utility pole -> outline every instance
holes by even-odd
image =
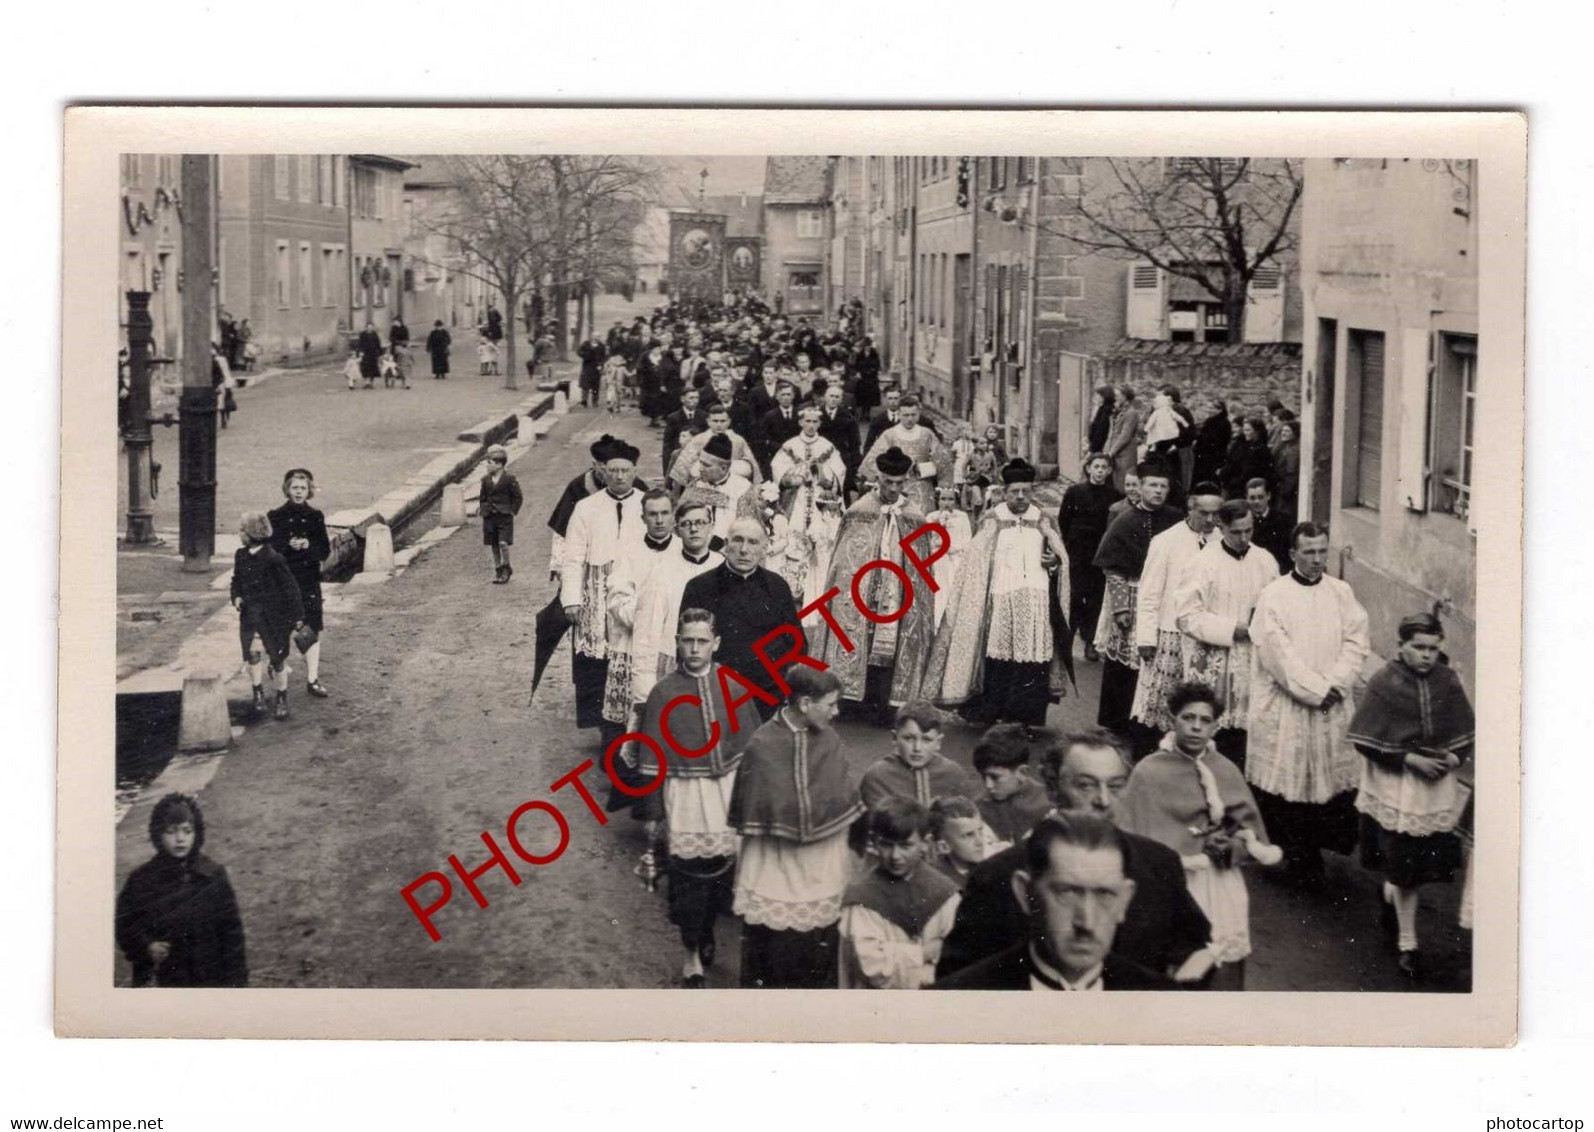
[[[214,335],[212,156],[184,154],[181,159],[183,299],[183,385],[180,403],[179,464],[180,541],[184,572],[208,572],[215,547],[217,413],[211,345]]]
[[[128,374],[130,387],[125,409],[123,436],[127,458],[128,502],[126,540],[127,545],[150,545],[157,542],[154,529],[151,406],[150,392],[153,348],[153,325],[149,309],[150,293],[130,290],[127,294],[128,312]]]

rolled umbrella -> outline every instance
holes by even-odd
[[[534,651],[534,668],[530,694],[534,695],[549,662],[572,624],[560,603],[560,595],[556,592],[548,604],[536,615]]]

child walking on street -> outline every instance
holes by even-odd
[[[515,476],[507,471],[507,450],[494,444],[487,453],[488,470],[480,484],[479,511],[483,527],[483,543],[491,548],[495,570],[494,584],[506,584],[513,574],[509,551],[513,541],[513,521],[522,504],[522,491]]]
[[[206,827],[196,799],[174,792],[161,798],[152,811],[148,832],[157,855],[131,873],[117,897],[115,912],[116,942],[131,964],[134,987],[246,987],[247,971],[243,928],[236,899],[225,868],[202,854]]]
[[[319,679],[319,665],[324,624],[320,567],[330,554],[331,546],[322,512],[308,503],[315,493],[313,477],[308,469],[294,468],[285,474],[281,488],[288,501],[266,516],[272,527],[271,545],[284,560],[299,589],[302,603],[304,624],[315,633],[315,639],[303,652],[307,669],[307,690],[313,697],[324,698],[330,695]]]
[[[273,529],[265,513],[255,511],[243,513],[239,529],[243,544],[236,553],[231,585],[231,601],[240,614],[240,642],[253,687],[253,712],[257,717],[266,711],[262,682],[268,661],[276,692],[274,715],[277,720],[287,720],[288,657],[293,634],[303,626],[305,613],[300,589],[282,556],[270,544]],[[257,637],[264,651],[253,646]]]
[[[357,389],[357,382],[361,381],[360,358],[358,351],[350,351],[349,355],[343,368],[343,372],[347,380],[347,387],[350,391]]]

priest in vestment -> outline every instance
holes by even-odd
[[[1044,725],[1049,702],[1064,695],[1072,678],[1071,637],[1065,613],[1069,601],[1067,553],[1054,519],[1032,504],[1035,469],[1020,458],[1004,466],[1005,501],[986,512],[959,568],[958,589],[935,636],[923,685],[925,697],[946,706],[959,706],[980,697],[982,712],[993,721]]]
[[[876,484],[843,514],[827,581],[820,592],[835,586],[842,594],[829,607],[835,620],[854,647],[848,652],[836,630],[827,627],[821,634],[817,656],[841,680],[843,700],[874,703],[883,710],[918,698],[925,663],[934,639],[934,594],[904,553],[900,541],[924,525],[923,516],[902,493],[912,462],[900,449],[891,448],[879,457]],[[877,616],[888,616],[906,607],[906,613],[894,621],[877,624],[867,620],[852,596],[855,579],[864,604]],[[895,563],[912,585],[911,602],[898,575],[883,567],[859,574],[864,565],[877,560]],[[920,537],[915,550],[920,561],[930,559],[939,544],[938,536],[928,532]]]
[[[731,522],[738,517],[759,517],[759,501],[751,481],[735,470],[734,447],[728,435],[710,435],[694,463],[696,472],[680,492],[679,500],[705,503],[712,508],[714,519],[713,537],[721,546],[727,536]]]
[[[668,556],[677,552],[674,532],[674,509],[668,491],[658,488],[644,492],[641,502],[643,535],[641,547],[622,547],[608,580],[607,595],[608,661],[602,717],[612,726],[607,731],[617,735],[630,720],[633,703],[633,635],[638,593],[643,580]]]
[[[548,525],[552,533],[550,556],[550,573],[556,575],[563,560],[563,545],[575,507],[581,500],[602,490],[606,487],[605,470],[609,450],[618,438],[606,433],[591,444],[589,450],[593,461],[591,467],[568,483],[549,518]],[[646,484],[633,476],[634,486],[640,490],[646,490]]]
[[[1188,679],[1211,686],[1226,707],[1216,723],[1215,741],[1218,749],[1239,766],[1244,767],[1252,677],[1252,645],[1250,633],[1252,615],[1262,590],[1279,577],[1276,561],[1268,551],[1252,542],[1254,515],[1244,499],[1224,502],[1217,517],[1222,533],[1186,567],[1172,602],[1182,641],[1183,667]]]
[[[1150,542],[1136,594],[1134,633],[1140,665],[1131,714],[1132,720],[1142,725],[1131,738],[1135,756],[1146,754],[1173,725],[1166,703],[1169,693],[1184,680],[1184,639],[1177,622],[1177,609],[1173,597],[1190,562],[1209,544],[1216,516],[1223,503],[1221,489],[1211,482],[1196,484],[1186,499],[1187,518],[1155,536]]]
[[[787,522],[785,553],[776,568],[789,583],[800,608],[823,593],[841,524],[842,490],[848,470],[837,447],[818,432],[822,410],[813,405],[798,409],[799,433],[783,441],[770,460],[773,481],[779,488],[779,507]],[[821,616],[817,610],[809,616],[808,624],[816,627]]]
[[[635,712],[660,678],[676,668],[675,632],[682,594],[689,579],[720,566],[724,557],[708,547],[713,530],[711,509],[705,503],[684,501],[676,505],[675,518],[676,535],[673,549],[661,555],[640,581],[635,597],[632,634],[631,695]]]
[[[1326,573],[1330,542],[1326,527],[1302,522],[1292,532],[1292,570],[1261,590],[1252,618],[1253,659],[1246,773],[1272,837],[1284,850],[1291,879],[1307,888],[1321,886],[1324,874],[1322,849],[1348,854],[1356,843],[1358,821],[1354,801],[1362,770],[1361,759],[1346,735],[1354,710],[1353,689],[1369,651],[1368,616],[1347,583]]]
[[[728,708],[713,657],[719,642],[712,615],[702,609],[683,610],[675,631],[679,665],[652,686],[640,710],[640,732],[653,740],[665,755],[668,771],[658,791],[667,828],[668,915],[678,929],[686,954],[682,969],[683,984],[691,989],[704,987],[704,969],[713,963],[716,947],[714,928],[719,913],[731,911],[738,837],[728,820],[728,810],[743,752],[762,723],[753,701],[744,701],[733,711]],[[639,742],[641,776],[650,780],[658,773],[657,753]],[[692,697],[674,711],[667,710],[683,697]]]
[[[762,478],[755,454],[748,441],[730,428],[731,415],[729,406],[717,402],[708,406],[705,412],[708,429],[683,442],[667,473],[673,485],[678,489],[686,487],[700,475],[700,462],[705,446],[713,437],[722,436],[731,443],[730,471],[746,479],[756,487]]]
[[[867,481],[879,477],[878,460],[888,449],[897,448],[910,458],[910,471],[904,489],[913,510],[920,515],[929,514],[936,506],[935,488],[938,480],[951,483],[953,456],[932,428],[920,423],[921,406],[918,397],[910,395],[902,398],[897,423],[883,431],[865,455],[859,467],[859,478]]]
[[[574,630],[575,652],[573,662],[577,727],[603,729],[605,742],[619,734],[603,715],[609,656],[609,580],[621,558],[645,552],[640,492],[632,484],[638,449],[617,439],[607,449],[605,490],[580,500],[573,509],[559,567],[561,605]]]
[[[1097,724],[1127,737],[1133,734],[1131,714],[1141,662],[1136,633],[1136,612],[1139,584],[1152,539],[1185,518],[1183,512],[1165,505],[1172,475],[1162,463],[1145,462],[1133,470],[1140,484],[1134,505],[1113,519],[1096,552],[1095,563],[1105,574],[1106,596],[1096,646],[1104,661]]]
[[[727,815],[728,824],[742,835],[732,909],[743,918],[741,986],[758,988],[833,989],[837,986],[838,920],[853,866],[847,832],[863,809],[837,734],[830,725],[838,710],[840,683],[833,674],[795,665],[784,672],[791,691],[784,705],[751,737],[738,772]]]

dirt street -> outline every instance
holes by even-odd
[[[550,597],[546,519],[565,482],[588,464],[586,443],[615,419],[576,410],[514,466],[527,496],[517,527],[516,576],[508,586],[495,586],[476,520],[372,592],[354,615],[329,615],[322,672],[333,698],[319,702],[305,696],[301,661],[295,659],[289,722],[253,722],[228,753],[202,797],[209,833],[206,852],[228,867],[242,907],[253,984],[302,987],[667,987],[677,984],[678,939],[665,917],[663,890],[647,895],[631,871],[643,844],[639,826],[621,815],[601,829],[571,788],[550,796],[549,787],[585,759],[599,760],[597,733],[574,731],[567,650],[553,660],[535,704],[527,702],[534,616]],[[1376,879],[1335,858],[1327,894],[1302,896],[1252,872],[1252,989],[1401,990],[1376,924]],[[484,829],[509,851],[504,822],[521,801],[552,799],[570,822],[570,844],[558,861],[536,868],[511,856],[522,882],[518,887],[498,868],[478,880],[490,907],[479,909],[456,877],[452,903],[435,917],[442,940],[432,943],[399,894],[405,885],[428,870],[447,872],[450,853],[472,868],[488,860]],[[1421,927],[1440,961],[1454,966],[1464,953],[1454,922],[1456,888],[1426,892]],[[118,879],[149,855],[146,798],[118,828]],[[1080,695],[1053,709],[1053,723],[1070,728],[1094,722],[1099,668],[1080,663]],[[886,750],[886,733],[845,718],[840,724],[850,761],[858,771]],[[725,921],[710,986],[735,986],[737,925]],[[557,840],[551,821],[533,812],[519,827],[529,852],[546,852]],[[977,733],[957,723],[944,750],[965,765]],[[629,416],[615,429],[655,453],[658,434]],[[600,800],[605,794],[600,768],[583,779]],[[1458,986],[1455,974],[1435,986]]]

